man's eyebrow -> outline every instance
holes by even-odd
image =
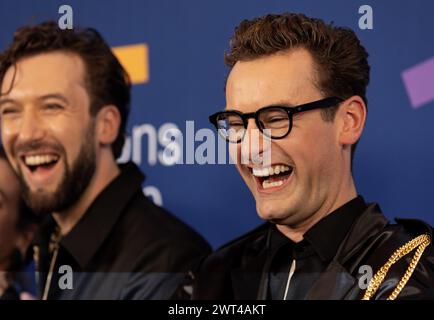
[[[289,102],[285,100],[281,100],[283,101],[272,102],[274,103],[269,103],[260,107],[259,109],[269,107],[277,107],[281,106],[286,107],[295,107],[299,105],[300,104],[294,104]],[[237,110],[235,105],[235,107],[232,107],[223,109],[223,111],[239,111]]]
[[[58,99],[62,101],[67,104],[69,103],[68,99],[61,94],[55,93],[53,94],[48,94],[38,97],[37,99],[41,101],[49,99]],[[8,103],[14,103],[17,101],[11,98],[0,98],[0,107],[5,104]]]
[[[69,103],[68,99],[61,94],[55,93],[54,94],[50,94],[44,95],[40,97],[38,97],[38,101],[39,100],[43,101],[41,100],[53,99],[57,99],[61,100],[65,103],[67,104]]]
[[[298,104],[294,104],[287,101],[278,101],[274,103],[269,103],[269,104],[262,106],[265,107],[281,106],[286,107],[296,107],[297,105]]]
[[[4,104],[8,103],[12,103],[16,101],[15,100],[8,98],[0,98],[0,107]]]

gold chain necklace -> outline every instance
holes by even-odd
[[[394,290],[386,300],[394,300],[402,290],[412,275],[424,251],[431,244],[431,236],[424,234],[413,239],[397,249],[384,265],[380,269],[371,280],[362,300],[370,300],[378,289],[386,276],[391,266],[403,257],[415,249],[417,249],[405,273]]]

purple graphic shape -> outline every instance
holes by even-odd
[[[407,69],[402,72],[402,78],[408,94],[411,104],[413,108],[418,108],[434,100],[434,57],[429,59],[412,67]]]

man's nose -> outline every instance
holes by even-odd
[[[18,131],[18,139],[22,142],[33,141],[42,139],[44,136],[44,131],[41,120],[36,112],[31,110],[27,110],[23,112],[23,113]]]
[[[255,119],[249,119],[249,120],[245,136],[241,144],[241,148],[242,162],[248,164],[246,163],[255,164],[264,164],[264,152],[268,148],[268,144],[266,140],[270,140],[266,137],[265,137],[256,124]]]

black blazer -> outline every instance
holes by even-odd
[[[35,240],[37,266],[41,295],[44,291],[46,283],[50,284],[48,299],[97,299],[110,300],[117,299],[128,300],[181,298],[183,285],[188,281],[188,271],[195,267],[201,257],[211,252],[209,245],[198,233],[166,210],[155,205],[144,196],[142,189],[143,174],[134,163],[128,163],[120,166],[121,174],[117,177],[100,193],[86,212],[69,233],[61,239],[52,280],[47,282],[47,273],[53,260],[49,251],[51,234],[57,225],[51,216],[42,226],[38,236]],[[62,275],[57,271],[61,265],[70,266],[73,272],[73,289],[59,289],[59,280]]]
[[[362,275],[359,271],[359,267],[363,265],[371,266],[374,274],[384,265],[392,254],[400,247],[412,239],[422,234],[428,234],[432,239],[432,228],[428,225],[421,221],[412,219],[396,219],[397,224],[390,224],[376,204],[370,204],[367,209],[354,223],[337,251],[335,256],[326,269],[308,292],[307,299],[362,299],[366,288],[360,289],[359,280]],[[204,260],[196,273],[196,277],[193,298],[198,299],[267,299],[268,280],[267,249],[269,245],[269,239],[271,224],[265,223],[256,229],[224,246]],[[433,291],[434,285],[434,253],[432,244],[427,247],[414,272],[404,288],[396,298],[400,299],[434,299]],[[392,266],[373,299],[386,299],[392,292],[405,273],[415,252],[414,250]]]

